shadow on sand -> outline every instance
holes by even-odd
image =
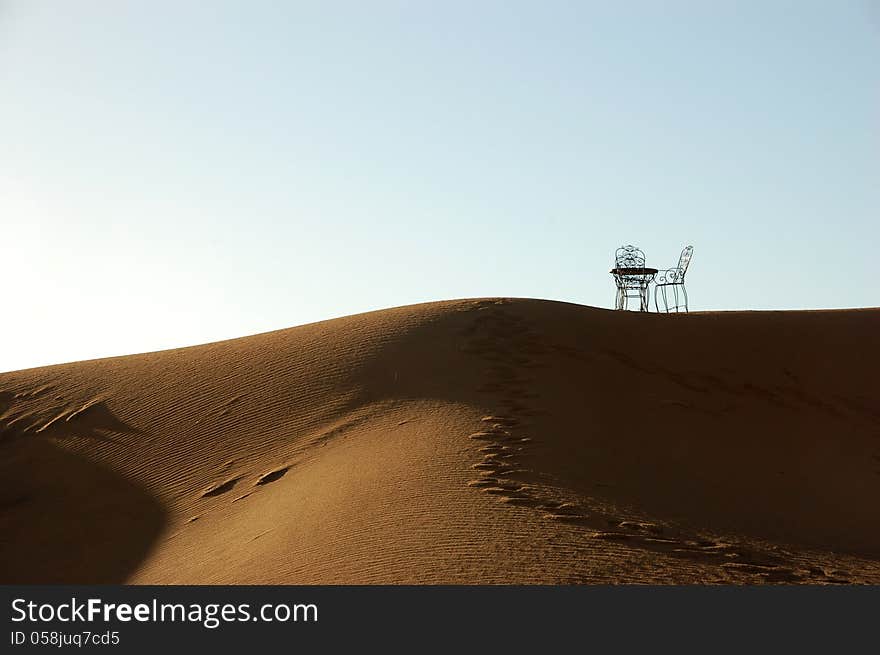
[[[112,434],[140,432],[116,418],[104,403],[95,403],[80,413],[54,422],[43,430],[21,432],[6,430],[0,446],[0,584],[44,584],[123,583],[144,559],[166,523],[166,513],[160,503],[143,488],[105,466],[60,445],[64,440],[74,437],[95,439],[101,442],[115,442]]]

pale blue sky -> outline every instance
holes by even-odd
[[[880,5],[876,2],[541,2],[435,1],[260,2],[0,0],[0,263],[4,284],[0,370],[201,343],[374,309],[432,300],[495,295],[537,297],[612,307],[614,286],[607,272],[615,246],[631,242],[642,246],[652,267],[672,266],[685,243],[696,246],[688,286],[694,310],[824,308],[880,305],[878,274],[880,139]]]

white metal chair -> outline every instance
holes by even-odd
[[[654,276],[645,272],[645,255],[642,250],[632,245],[626,245],[617,249],[615,253],[615,267],[612,272],[614,277],[617,289],[615,309],[620,310],[626,309],[630,298],[639,300],[639,311],[648,312],[648,286]]]
[[[666,313],[673,311],[679,312],[682,308],[688,313],[688,298],[685,286],[685,275],[692,257],[693,246],[689,245],[682,250],[677,267],[658,271],[654,279],[656,287],[654,292],[655,300],[655,309],[660,312],[658,299],[662,295]],[[674,304],[670,305],[668,293],[671,290],[673,296]]]

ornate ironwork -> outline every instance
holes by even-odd
[[[685,283],[685,275],[693,254],[693,246],[689,245],[682,250],[677,267],[658,271],[654,279],[656,286],[654,294],[655,298],[655,307],[659,313],[659,298],[662,296],[666,313],[673,311],[679,312],[682,308],[688,313],[688,298]],[[672,292],[674,304],[669,305],[668,291]]]
[[[615,250],[615,267],[612,272],[617,288],[615,303],[615,309],[620,310],[627,309],[628,299],[639,299],[639,310],[648,312],[649,291],[648,286],[653,278],[653,271],[649,272],[645,269],[645,255],[642,250],[632,245],[625,245]]]
[[[645,255],[642,250],[632,245],[626,245],[617,249],[615,253],[615,268],[643,268],[645,265]]]

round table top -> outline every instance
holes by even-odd
[[[653,275],[657,273],[659,269],[647,267],[622,267],[612,269],[609,273],[621,275]]]

